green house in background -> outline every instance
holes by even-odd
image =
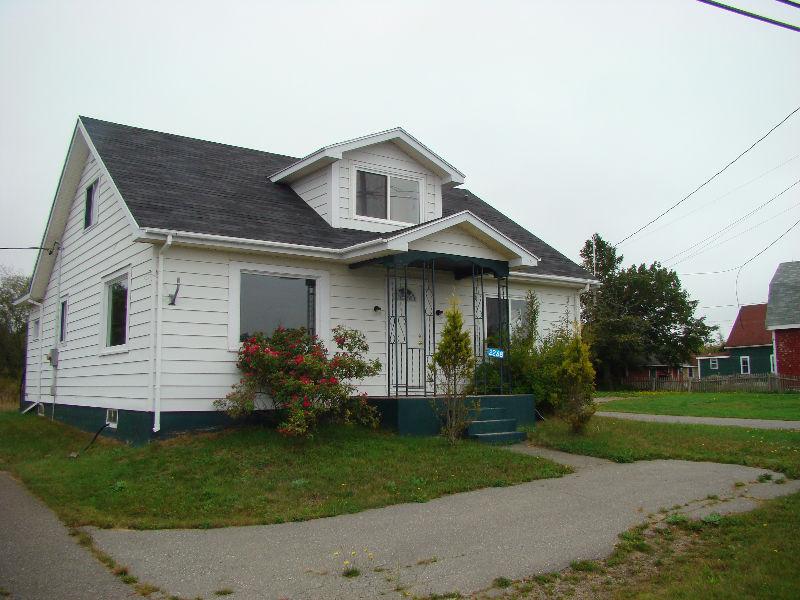
[[[721,376],[775,373],[774,353],[772,335],[765,327],[767,303],[761,304],[742,306],[740,309],[724,348],[721,352],[697,357],[700,379],[715,376]]]

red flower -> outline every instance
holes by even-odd
[[[330,384],[336,384],[338,383],[338,379],[336,377],[332,376],[328,380]]]
[[[308,408],[311,406],[311,402],[306,398],[303,402],[302,405],[304,408]]]
[[[304,357],[303,355],[299,355],[294,358],[294,361],[297,366],[298,365],[302,364],[304,361]]]
[[[303,375],[299,377],[299,380],[302,384],[307,385],[312,383],[312,381],[308,376],[304,375]]]

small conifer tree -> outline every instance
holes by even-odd
[[[470,335],[463,327],[463,318],[455,298],[451,298],[450,305],[445,312],[445,324],[431,364],[429,378],[436,381],[439,398],[432,400],[432,404],[442,421],[442,434],[453,443],[462,436],[470,421],[470,411],[478,408],[477,403],[468,403],[466,397],[473,378],[475,363]]]

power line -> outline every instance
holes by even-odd
[[[724,172],[779,127],[800,110],[800,106],[798,106],[779,122],[735,158],[687,195],[654,218],[638,229],[624,238],[615,245],[619,245],[634,236],[654,223],[691,197],[697,192]]]
[[[644,235],[633,241],[637,241],[648,235],[651,235],[672,225],[719,201],[757,181],[800,157],[800,152],[776,166],[766,171],[710,201],[703,204],[676,218],[666,223],[655,229],[652,229]]]
[[[712,0],[698,0],[699,2],[747,17],[794,31],[800,32],[800,27],[792,25],[773,19],[763,16]],[[787,4],[796,4],[784,1],[786,0],[778,0]]]
[[[800,3],[790,0],[775,0],[778,2],[792,6],[796,8],[800,8]]]
[[[760,256],[774,245],[794,229],[800,223],[800,219],[799,219],[776,239],[752,257],[743,263],[738,268],[736,279],[736,301],[739,305],[738,288],[738,283],[741,270],[748,264]]]
[[[752,210],[746,214],[731,222],[727,225],[709,236],[691,245],[662,261],[665,263],[686,253],[700,246],[708,246],[721,235],[756,213],[780,197],[785,193],[800,183],[800,178],[794,182],[794,183]],[[684,262],[685,258],[678,262]],[[697,253],[692,255],[696,257]]]

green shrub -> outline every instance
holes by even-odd
[[[334,329],[334,340],[338,349],[332,358],[316,335],[312,335],[304,329],[285,329],[280,327],[269,337],[259,333],[245,340],[240,347],[237,364],[244,376],[225,398],[215,401],[215,407],[234,417],[246,416],[256,411],[260,395],[265,394],[272,400],[275,408],[283,412],[284,418],[277,428],[281,434],[293,436],[311,436],[319,421],[323,419],[348,423],[355,422],[371,426],[377,426],[377,411],[367,403],[366,395],[356,396],[357,389],[353,381],[376,375],[380,369],[379,361],[365,359],[368,347],[364,334],[341,326]]]

